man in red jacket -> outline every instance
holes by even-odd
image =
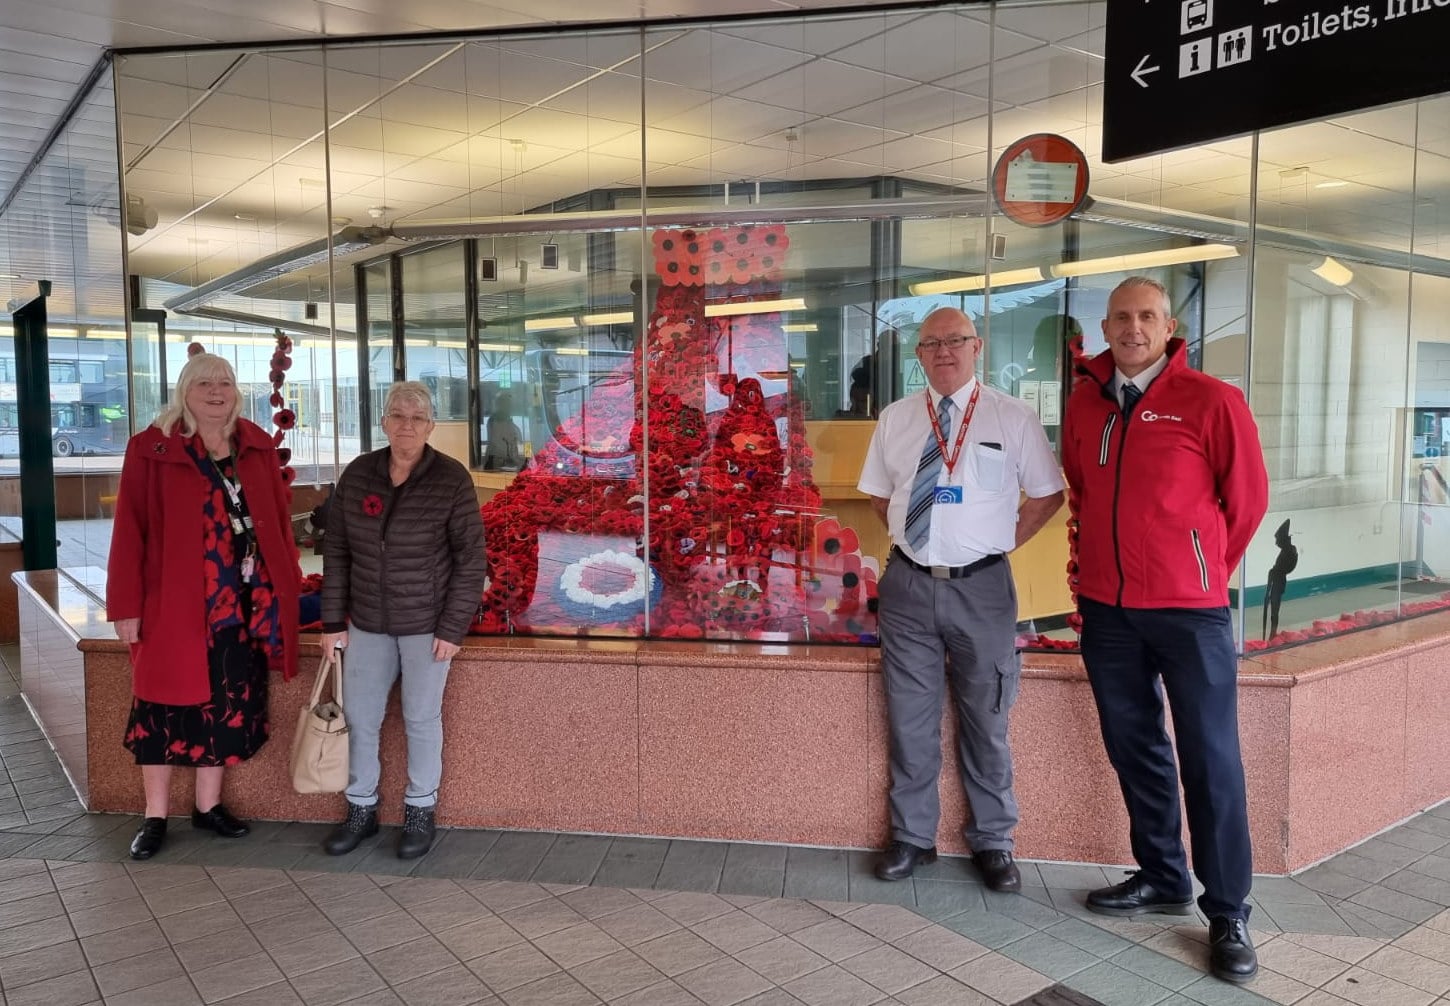
[[[1124,883],[1089,893],[1086,907],[1101,914],[1126,917],[1155,912],[1185,916],[1193,912],[1192,886],[1181,836],[1178,770],[1164,724],[1163,690],[1171,703],[1196,875],[1205,889],[1197,904],[1210,921],[1210,970],[1225,981],[1246,982],[1257,972],[1257,958],[1247,929],[1252,863],[1237,715],[1237,655],[1228,605],[1228,584],[1267,508],[1267,477],[1255,423],[1241,391],[1189,367],[1163,285],[1144,277],[1130,277],[1113,290],[1102,327],[1109,349],[1085,364],[1066,411],[1063,458],[1078,535],[1078,589],[1082,626],[1082,655],[1095,696],[1106,751],[1119,777],[1130,820],[1131,847],[1140,869]]]

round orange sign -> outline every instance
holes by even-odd
[[[993,172],[993,190],[998,205],[1005,216],[1023,226],[1040,227],[1058,223],[1080,208],[1087,194],[1089,174],[1086,157],[1076,145],[1061,135],[1043,133],[1026,136],[1008,146],[999,157]]]

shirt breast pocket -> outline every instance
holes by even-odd
[[[999,444],[987,442],[971,445],[971,457],[976,486],[982,492],[995,494],[1005,492],[1007,481],[1007,468],[1006,457]]]

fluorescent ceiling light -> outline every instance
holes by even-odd
[[[588,348],[578,347],[563,347],[556,350],[556,352],[562,355],[587,356],[590,352]]]
[[[439,348],[466,349],[466,342],[461,340],[437,340],[434,344]]]
[[[819,331],[816,323],[799,323],[797,324],[788,324],[782,325],[782,331],[788,333],[811,333]]]
[[[77,330],[73,328],[47,326],[47,334],[48,338],[75,338],[78,334]],[[65,359],[62,355],[56,359]]]
[[[111,340],[124,340],[127,336],[127,332],[122,329],[91,329],[85,333],[85,337],[90,339]]]
[[[581,320],[585,326],[595,326],[625,324],[631,324],[634,320],[634,313],[629,311],[606,313],[584,314]]]
[[[576,328],[578,324],[573,316],[549,317],[526,319],[524,323],[525,332],[541,332],[562,330]]]
[[[723,317],[796,311],[806,310],[806,304],[803,298],[773,300],[732,302],[708,304],[704,312],[706,317]]]
[[[952,278],[909,285],[910,292],[914,295],[942,294],[976,290],[986,287],[989,281],[993,287],[1000,287],[1041,282],[1047,278],[1041,268],[1034,267],[992,273],[990,277],[985,275]]]
[[[1346,286],[1352,281],[1354,274],[1350,269],[1332,257],[1326,256],[1320,264],[1311,270],[1315,275],[1336,286],[1342,287]]]
[[[1328,189],[1348,186],[1349,182],[1343,180],[1327,180],[1315,184],[1315,189]]]
[[[480,351],[493,352],[516,352],[522,350],[522,345],[514,343],[480,343],[478,347]]]
[[[1239,253],[1236,246],[1218,243],[1211,243],[1173,248],[1141,253],[1105,257],[1061,264],[1050,267],[1049,271],[1052,276],[1061,278],[1123,272],[1128,272],[1157,267],[1236,257]]]

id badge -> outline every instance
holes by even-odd
[[[963,488],[959,486],[938,486],[935,490],[933,501],[934,505],[953,504],[960,504],[964,502]]]
[[[255,558],[251,555],[246,555],[241,563],[240,570],[241,577],[244,582],[252,580],[255,569]]]

